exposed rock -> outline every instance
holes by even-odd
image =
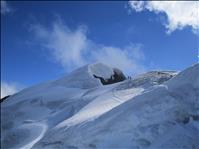
[[[94,74],[93,75],[94,77],[100,79],[100,80],[103,85],[106,85],[115,83],[123,81],[126,79],[125,75],[121,72],[123,71],[118,70],[120,69],[114,68],[113,69],[114,74],[108,79],[105,79]]]
[[[2,98],[1,99],[0,101],[1,103],[9,97],[11,96],[9,95],[6,96]]]

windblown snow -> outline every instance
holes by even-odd
[[[194,65],[179,73],[168,71],[152,71],[138,76],[130,80],[129,79],[116,83],[108,85],[103,85],[97,77],[96,79],[93,75],[106,79],[110,79],[114,74],[114,69],[101,63],[95,63],[83,67],[60,79],[40,84],[26,89],[16,94],[11,96],[1,103],[1,148],[6,149],[28,149],[32,148],[37,149],[61,148],[68,149],[159,149],[199,149],[199,64]]]

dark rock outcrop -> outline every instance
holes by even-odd
[[[1,103],[9,97],[11,96],[9,95],[6,96],[2,98],[1,97],[0,103]]]
[[[126,79],[125,75],[121,72],[123,71],[118,70],[120,69],[114,68],[113,69],[114,74],[108,79],[105,79],[101,77],[97,76],[94,74],[93,75],[94,77],[100,79],[101,83],[104,85],[112,84],[115,83],[123,81]]]

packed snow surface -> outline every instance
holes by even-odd
[[[129,80],[109,85],[103,86],[99,80],[93,77],[93,74],[102,77],[106,79],[113,75],[113,69],[100,63],[85,66],[58,80],[37,85],[26,89],[10,97],[1,103],[1,147],[5,149],[16,149],[20,148],[27,149],[31,148],[40,149],[58,148],[71,149],[140,149],[199,149],[199,64],[194,65],[179,73],[168,71],[154,71],[143,74]]]

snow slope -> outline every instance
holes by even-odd
[[[99,80],[93,77],[93,73],[106,79],[113,75],[113,69],[102,64],[97,64],[85,66],[58,80],[45,83],[24,90],[19,93],[8,98],[1,104],[2,124],[1,134],[2,134],[1,140],[2,148],[43,148],[90,149],[96,148],[99,149],[115,148],[122,149],[126,148],[137,149],[143,149],[147,148],[151,149],[170,148],[176,149],[187,148],[199,148],[199,144],[198,140],[199,136],[199,63],[179,73],[163,71],[155,71],[140,75],[131,80],[127,80],[114,84],[103,86]]]

